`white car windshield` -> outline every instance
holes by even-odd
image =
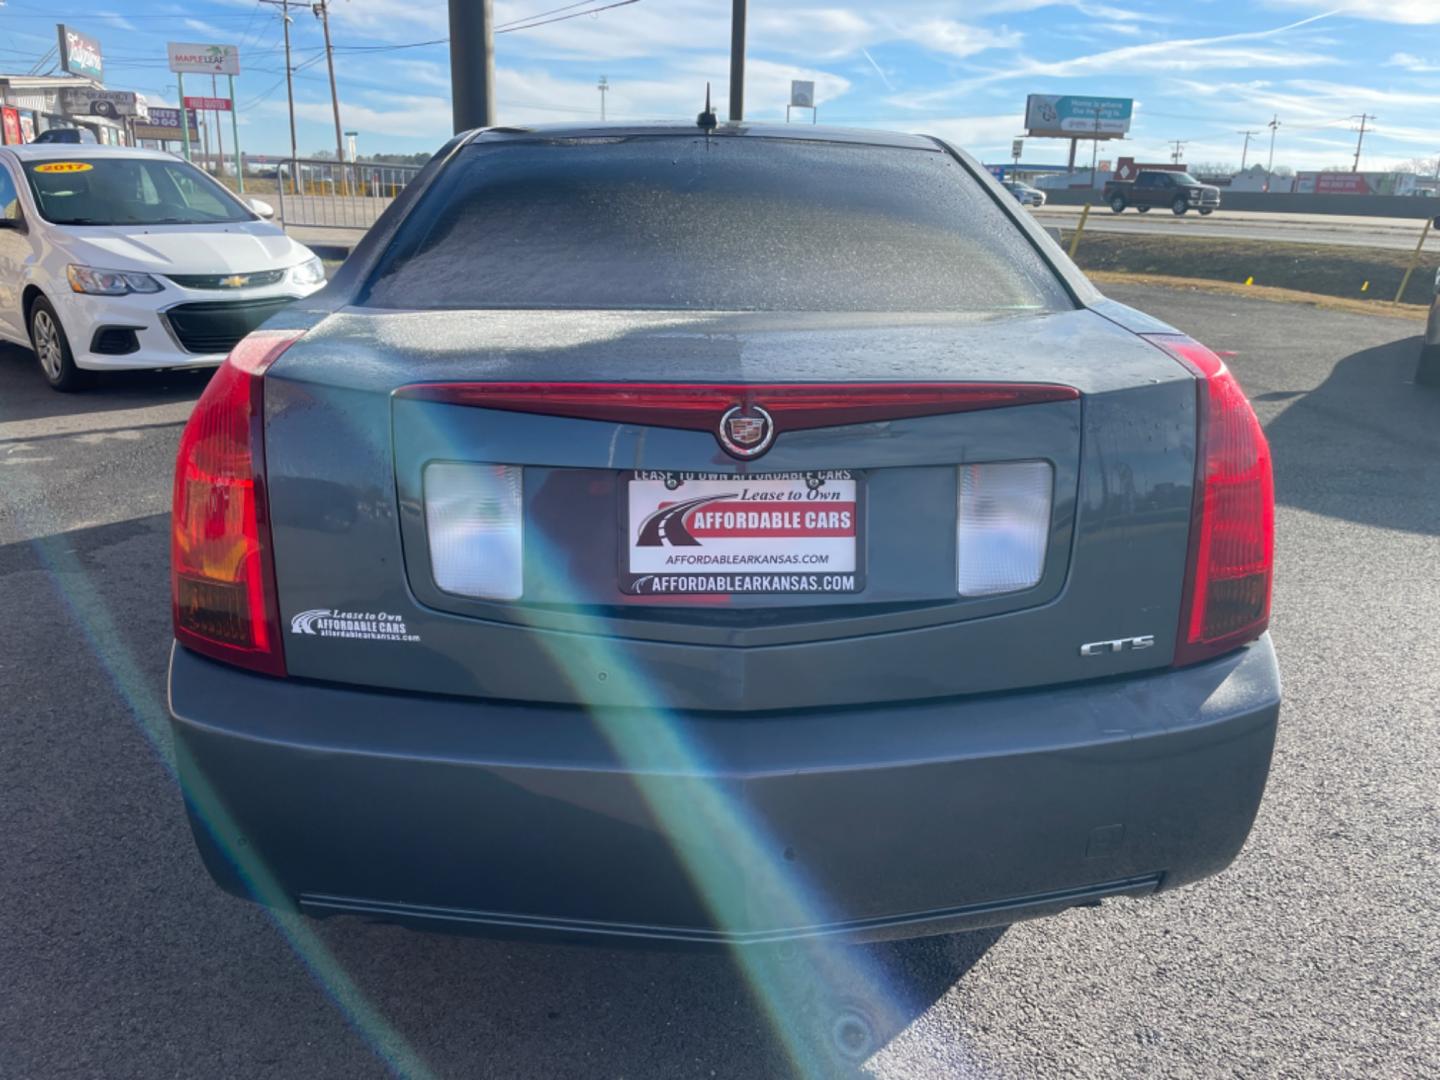
[[[142,158],[91,158],[79,160],[26,161],[24,169],[41,217],[56,225],[118,226],[254,221],[256,217],[207,175],[183,161]]]

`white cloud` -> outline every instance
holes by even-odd
[[[1415,73],[1427,73],[1440,72],[1440,64],[1422,58],[1413,54],[1405,52],[1396,52],[1389,58],[1389,64]]]
[[[1440,24],[1440,4],[1433,0],[1268,0],[1272,6],[1338,14],[1385,22],[1416,25]]]
[[[971,93],[983,86],[1020,79],[1085,77],[1103,74],[1133,75],[1140,72],[1163,72],[1288,67],[1314,67],[1335,62],[1323,54],[1249,44],[1270,39],[1318,21],[1326,16],[1317,15],[1275,28],[1201,38],[1169,39],[1111,49],[1097,53],[1056,61],[1025,60],[988,74],[955,83],[939,90],[913,95],[899,95],[888,99],[891,104],[905,108],[927,108]]]

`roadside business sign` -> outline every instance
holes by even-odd
[[[186,96],[183,100],[183,105],[188,109],[203,111],[231,111],[231,100],[227,98],[194,96]]]
[[[61,102],[63,110],[69,115],[92,115],[113,118],[144,115],[144,99],[132,91],[121,91],[103,90],[87,87],[66,87],[61,90]]]
[[[181,128],[180,109],[151,106],[148,110],[148,117],[144,120],[136,120],[131,128],[136,139],[167,141],[182,141],[184,137]],[[195,113],[187,109],[189,119],[190,137],[193,141],[198,141],[199,133]]]
[[[1141,170],[1154,171],[1185,172],[1186,168],[1183,164],[1177,164],[1173,162],[1161,162],[1155,163],[1137,162],[1131,157],[1120,157],[1116,163],[1115,180],[1134,180]]]
[[[813,80],[792,80],[790,106],[796,108],[814,108],[815,102],[815,85]]]
[[[0,116],[3,116],[3,142],[8,145],[20,144],[23,140],[18,109],[9,105],[0,110]]]
[[[238,47],[234,45],[183,43],[168,42],[166,46],[170,72],[179,73],[195,73],[219,75],[240,75],[240,67]]]
[[[59,64],[62,71],[92,79],[98,82],[103,81],[103,57],[99,41],[62,24],[57,24],[59,48]]]
[[[1121,138],[1129,132],[1133,110],[1133,99],[1070,95],[1032,95],[1027,96],[1025,126],[1030,137],[1100,138]]]

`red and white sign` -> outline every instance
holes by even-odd
[[[229,98],[211,97],[187,96],[183,100],[184,108],[202,111],[230,111],[232,106]]]
[[[20,144],[23,140],[18,109],[14,107],[6,106],[0,112],[3,113],[3,139],[5,144]]]
[[[1365,174],[1355,173],[1322,173],[1315,175],[1314,192],[1318,194],[1372,194],[1370,187]]]
[[[621,584],[623,591],[641,596],[758,593],[852,593],[863,586],[858,574],[859,479],[847,470],[822,473],[742,476],[641,473],[627,483],[628,519],[627,559]]]
[[[1152,171],[1161,171],[1184,172],[1187,167],[1172,162],[1154,163],[1137,162],[1131,157],[1120,157],[1116,163],[1115,180],[1134,180],[1141,170]]]

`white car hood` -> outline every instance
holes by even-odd
[[[263,222],[237,222],[224,224],[154,226],[148,227],[68,227],[55,240],[75,262],[110,270],[135,270],[163,274],[191,274],[242,273],[289,267],[313,257],[312,251],[288,237],[278,226]]]

